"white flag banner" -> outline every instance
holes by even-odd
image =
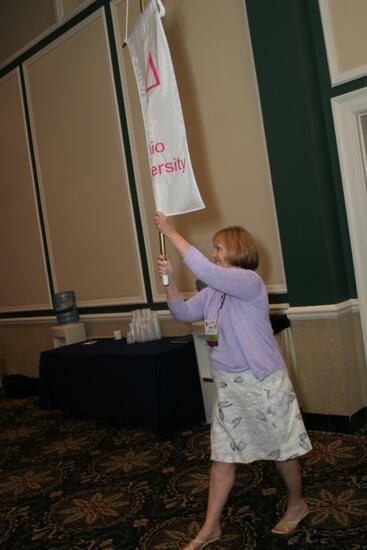
[[[138,21],[127,41],[136,78],[144,121],[156,209],[168,215],[177,215],[205,208],[197,186],[190,159],[181,105],[169,49],[156,0],[150,0]],[[158,2],[163,17],[164,9],[160,0]]]

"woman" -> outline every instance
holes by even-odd
[[[204,319],[207,339],[210,349],[212,374],[216,385],[217,397],[213,412],[211,432],[211,466],[208,501],[205,522],[196,537],[184,550],[201,550],[221,537],[220,516],[234,482],[236,463],[249,463],[256,460],[274,460],[288,491],[288,505],[284,516],[271,532],[282,535],[291,533],[308,513],[308,508],[303,498],[300,466],[297,458],[310,450],[311,445],[304,426],[295,394],[288,376],[287,370],[271,328],[267,292],[263,281],[255,271],[259,262],[257,248],[251,235],[242,227],[230,227],[217,232],[213,239],[213,263],[208,260],[176,231],[167,217],[162,212],[156,212],[154,219],[156,227],[165,235],[197,278],[208,285],[194,297],[184,302],[177,288],[170,262],[158,257],[158,273],[168,275],[169,285],[165,287],[169,308],[176,319],[187,322],[194,322]]]

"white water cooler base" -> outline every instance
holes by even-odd
[[[52,327],[52,331],[54,347],[56,348],[71,344],[87,340],[86,335],[85,327],[84,323],[68,323],[70,324],[59,325]]]

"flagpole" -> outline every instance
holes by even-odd
[[[160,252],[160,253],[166,261],[166,253],[165,238],[162,232],[159,232]],[[169,275],[162,275],[162,282],[164,286],[168,286],[169,285],[168,276]],[[145,7],[145,2],[144,0],[140,0],[140,10],[141,14],[144,11]]]
[[[167,259],[166,255],[165,238],[165,237],[162,232],[159,232],[160,250],[161,255],[162,255],[165,260]],[[162,282],[163,286],[169,286],[169,284],[168,275],[162,275]]]
[[[165,237],[163,233],[159,231],[160,252],[160,253],[165,261],[167,258],[166,254]],[[163,286],[169,286],[169,284],[168,275],[162,275],[162,282]]]

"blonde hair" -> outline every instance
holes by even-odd
[[[226,260],[233,266],[239,267],[251,270],[256,270],[259,264],[259,254],[253,237],[243,226],[232,226],[220,230],[216,232],[213,238],[213,242],[217,238],[222,238],[226,251]]]

